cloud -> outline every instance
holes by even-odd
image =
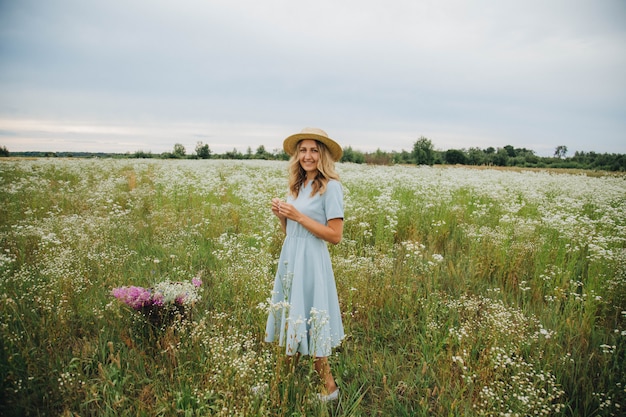
[[[257,1],[102,1],[54,0],[43,3],[27,0],[0,3],[0,129],[9,130],[2,120],[37,120],[100,126],[136,125],[152,136],[151,126],[166,126],[170,136],[196,135],[184,126],[230,126],[220,131],[229,138],[250,136],[248,125],[278,133],[316,124],[330,131],[345,132],[347,139],[370,149],[382,143],[409,147],[418,136],[433,134],[432,141],[441,146],[521,146],[534,143],[550,147],[565,144],[571,149],[626,152],[622,140],[626,124],[626,67],[624,19],[626,8],[623,2],[521,1],[328,1],[307,2],[279,0]],[[589,144],[589,137],[603,136]]]

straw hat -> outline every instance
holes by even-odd
[[[329,138],[327,133],[321,129],[306,127],[299,133],[290,136],[285,139],[283,143],[283,149],[287,154],[292,155],[296,153],[296,148],[298,143],[303,140],[308,139],[316,140],[326,145],[331,155],[332,159],[336,162],[341,159],[343,152],[341,146],[333,140]]]

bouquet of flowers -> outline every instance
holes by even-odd
[[[154,325],[162,326],[172,319],[177,316],[183,318],[188,316],[190,312],[190,308],[201,298],[199,291],[203,281],[198,277],[194,277],[191,281],[185,282],[173,282],[168,280],[157,283],[153,288],[147,288],[136,286],[124,286],[115,288],[110,292],[115,298],[133,309],[142,313]]]

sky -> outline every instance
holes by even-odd
[[[411,150],[419,137],[427,137],[438,150],[513,146],[533,150],[540,156],[552,156],[557,146],[567,146],[569,157],[576,151],[626,154],[626,1],[620,0],[261,0],[0,0],[0,144],[12,152],[25,151],[116,152],[171,152],[178,142],[191,154],[199,141],[208,145],[213,153],[256,151],[261,144],[269,152],[280,149],[284,138],[306,127],[320,127],[343,146],[364,152]]]

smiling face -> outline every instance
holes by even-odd
[[[299,161],[301,166],[306,172],[308,178],[313,178],[317,174],[318,168],[318,164],[320,157],[320,150],[318,144],[315,140],[305,139],[299,143],[297,148]]]

